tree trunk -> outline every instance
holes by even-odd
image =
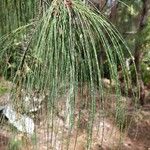
[[[142,59],[142,51],[141,49],[142,45],[139,41],[139,39],[138,41],[139,37],[137,37],[135,47],[135,54],[134,52],[135,63],[137,71],[138,79],[138,83],[136,84],[140,85],[140,94],[139,98],[141,106],[142,105],[144,105],[144,101],[145,95],[144,86],[141,75],[141,67],[140,63]],[[137,35],[140,35],[144,28],[145,28],[148,14],[148,1],[150,0],[142,0],[143,4],[140,18],[138,28]]]
[[[115,23],[116,22],[117,12],[118,4],[117,0],[111,0],[111,1],[110,5],[111,3],[110,7],[111,7],[109,18],[112,23]]]

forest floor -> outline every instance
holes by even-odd
[[[114,109],[114,104],[115,96],[113,93],[105,97],[108,101],[108,105],[106,107],[108,112],[105,118],[101,116],[97,113],[94,121],[92,135],[93,140],[91,144],[91,149],[94,150],[138,150],[150,150],[150,89],[145,87],[146,96],[145,99],[145,105],[137,110],[133,109],[129,98],[123,97],[124,101],[127,102],[127,127],[121,132],[114,122],[113,114],[112,113]],[[53,127],[47,122],[46,115],[44,111],[40,111],[39,115],[35,118],[36,132],[36,139],[34,135],[30,138],[26,138],[22,133],[17,132],[17,130],[10,128],[10,125],[8,121],[3,122],[5,123],[0,123],[0,150],[31,150],[35,149],[42,150],[67,150],[67,148],[70,150],[86,150],[87,135],[86,126],[88,120],[87,111],[84,107],[81,111],[82,115],[80,119],[80,126],[77,127],[77,124],[75,127],[70,133],[68,127],[64,122],[63,115],[56,115],[53,119]],[[0,79],[0,106],[6,105],[9,101],[9,89],[12,85],[10,82]],[[67,97],[63,96],[59,99],[62,99],[59,105],[61,112],[60,114],[64,114],[63,112],[65,108],[63,101]],[[8,149],[8,146],[12,139],[14,136],[13,142],[13,147]],[[82,98],[82,101],[86,96],[81,98],[80,95],[77,100],[79,104]],[[75,120],[78,120],[78,109],[75,113],[76,115]],[[21,141],[22,143],[20,146],[17,141]],[[85,89],[85,96],[86,94],[86,86]]]

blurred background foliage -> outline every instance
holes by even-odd
[[[141,62],[142,70],[143,75],[142,76],[145,84],[149,84],[149,62],[150,34],[150,21],[147,21],[147,25],[145,26],[143,31],[139,34],[137,32],[141,13],[142,9],[142,0],[121,0],[117,2],[117,7],[114,13],[115,13],[115,18],[111,19],[110,20],[115,24],[117,28],[125,38],[127,43],[130,48],[132,54],[134,54],[136,40],[137,41],[142,45],[141,48],[142,53],[143,53]],[[43,13],[46,8],[47,4],[45,2],[43,5],[42,1],[31,0],[27,0],[25,1],[21,0],[14,2],[10,0],[1,0],[0,3],[0,20],[1,18],[0,27],[0,37],[2,37],[6,34],[7,34],[21,26],[28,25],[29,25],[30,30],[30,34],[32,34],[32,28],[34,28],[34,23],[38,20],[38,16]],[[7,47],[9,48],[8,53],[12,53],[10,58],[5,58],[5,61],[1,62],[0,64],[5,66],[5,72],[7,72],[9,77],[13,76],[18,65],[19,63],[19,59],[15,59],[21,56],[23,50],[26,46],[26,42],[29,37],[29,33],[27,28],[25,28],[23,33],[17,34],[19,35],[14,37],[10,36],[11,40],[10,39],[11,44]],[[107,2],[109,2],[101,11],[105,14],[108,19],[111,12],[111,7],[113,6],[113,2],[109,1]],[[90,0],[95,3],[98,4],[100,3],[98,1],[94,1]],[[46,2],[50,4],[51,0]],[[40,7],[45,4],[45,7]],[[1,66],[0,72],[1,71],[3,70]],[[102,4],[106,3],[102,1]],[[5,43],[3,46],[6,47]],[[23,37],[23,36],[27,36],[28,37]],[[99,5],[99,9],[101,8]],[[106,69],[104,70],[107,70],[107,66]]]

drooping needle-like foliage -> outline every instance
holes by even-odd
[[[53,130],[53,119],[56,114],[56,110],[59,106],[59,99],[60,95],[67,95],[64,101],[65,107],[64,119],[66,124],[68,124],[70,131],[74,128],[75,122],[75,115],[78,107],[77,98],[80,90],[82,96],[85,86],[88,87],[89,100],[87,106],[88,111],[87,134],[88,135],[87,142],[92,140],[92,130],[96,112],[106,112],[104,105],[105,105],[104,95],[105,93],[103,82],[106,73],[107,71],[107,77],[114,83],[116,96],[115,105],[115,114],[119,124],[122,125],[125,110],[121,104],[121,91],[122,83],[125,85],[124,88],[125,93],[128,94],[128,88],[131,88],[130,74],[126,67],[125,60],[126,55],[131,56],[127,47],[119,33],[111,23],[99,12],[95,11],[81,1],[76,0],[70,1],[55,0],[50,3],[45,1],[39,1],[39,3],[35,1],[26,1],[22,0],[16,1],[11,1],[1,2],[3,7],[0,15],[4,17],[5,15],[5,25],[0,26],[1,35],[0,40],[0,61],[4,62],[5,73],[7,73],[7,69],[10,59],[16,63],[16,68],[14,69],[13,80],[16,86],[15,87],[16,90],[12,90],[14,97],[14,108],[22,113],[22,109],[21,100],[23,100],[22,89],[29,93],[36,91],[42,95],[46,95],[46,108],[48,124],[52,126]],[[121,69],[123,82],[120,81],[118,65]],[[99,107],[97,107],[97,102],[96,95],[99,94]],[[88,142],[87,148],[90,148],[91,142]],[[10,13],[8,8],[14,7],[12,8]],[[80,104],[84,103],[80,98]],[[17,48],[19,44],[21,47]]]

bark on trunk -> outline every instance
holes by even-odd
[[[144,105],[144,101],[145,95],[144,86],[141,75],[141,67],[140,63],[142,59],[142,55],[141,46],[142,46],[138,39],[139,38],[138,36],[136,42],[135,47],[135,51],[134,55],[135,59],[135,63],[137,71],[138,79],[138,83],[136,84],[140,85],[140,93],[139,100],[141,105]],[[146,25],[147,18],[148,14],[148,1],[150,0],[142,0],[143,4],[140,18],[139,23],[138,29],[138,33],[136,34],[140,35],[140,34],[143,30]]]
[[[113,23],[117,22],[116,21],[117,13],[118,4],[117,0],[112,0],[111,8],[110,12],[111,10],[109,17],[110,21]]]

